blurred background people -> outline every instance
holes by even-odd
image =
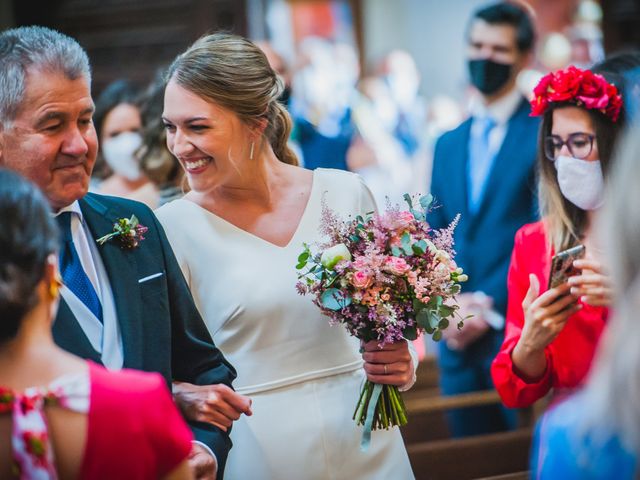
[[[121,79],[114,82],[105,88],[96,101],[96,109],[94,115],[94,122],[100,145],[100,150],[94,175],[102,179],[94,190],[98,193],[132,199],[144,203],[152,209],[158,205],[158,190],[149,180],[141,168],[138,152],[142,144],[142,116],[138,105],[139,93],[125,80]]]
[[[542,398],[552,389],[555,402],[582,384],[588,372],[600,337],[606,325],[610,300],[610,278],[601,264],[601,252],[594,229],[594,216],[603,203],[604,187],[614,160],[613,151],[616,138],[625,123],[622,97],[618,90],[601,76],[595,77],[592,72],[570,67],[543,77],[532,101],[532,115],[542,115],[538,155],[539,191],[542,220],[525,226],[517,232],[508,279],[509,299],[504,342],[492,366],[493,381],[505,404],[510,407],[525,407]],[[572,262],[576,270],[566,282],[548,289],[552,255],[579,245],[585,246],[585,258]]]
[[[456,262],[469,274],[469,280],[458,299],[462,318],[471,315],[461,330],[447,329],[439,348],[440,385],[445,396],[493,388],[490,366],[502,342],[507,300],[506,279],[514,235],[518,228],[538,217],[535,196],[535,163],[538,120],[529,117],[530,107],[515,85],[517,76],[529,62],[534,44],[534,28],[528,13],[516,4],[500,2],[477,10],[469,22],[467,34],[467,62],[470,79],[475,94],[471,109],[472,116],[455,129],[443,135],[436,143],[430,189],[438,206],[427,217],[433,228],[444,228],[461,212],[461,218],[455,233]],[[493,432],[515,426],[515,414],[495,405],[453,411],[449,415],[449,426],[455,436]]]
[[[0,478],[42,479],[57,478],[100,479],[127,478],[179,480],[193,478],[186,459],[191,451],[191,433],[182,419],[161,376],[157,374],[130,371],[110,372],[96,364],[67,353],[54,343],[51,328],[58,308],[60,283],[57,265],[60,233],[50,211],[50,206],[37,188],[14,172],[0,168],[0,217],[2,221],[0,232]]]
[[[394,50],[385,56],[380,63],[376,75],[363,79],[360,83],[360,92],[354,104],[353,115],[358,134],[349,151],[347,159],[349,169],[361,175],[371,189],[379,205],[385,205],[387,198],[393,203],[403,203],[402,197],[404,193],[424,193],[425,188],[424,177],[427,152],[426,102],[419,93],[420,77],[414,60],[409,53],[403,50]]]
[[[640,336],[640,324],[638,317],[640,306],[640,201],[638,153],[640,149],[640,136],[637,124],[626,136],[610,175],[605,204],[597,225],[597,235],[603,239],[603,256],[610,268],[613,293],[613,313],[601,342],[591,374],[583,390],[551,410],[539,422],[531,458],[533,476],[542,479],[637,479],[640,445],[640,351],[637,347]]]
[[[299,46],[300,65],[293,75],[290,111],[294,124],[292,137],[299,146],[302,154],[301,163],[308,169],[325,168],[333,168],[347,170],[347,154],[355,134],[355,127],[352,116],[352,105],[356,92],[355,88],[359,73],[359,68],[357,55],[353,47],[345,43],[335,43],[319,37],[310,37],[303,40]]]

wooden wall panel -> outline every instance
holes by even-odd
[[[35,0],[27,2],[14,0],[14,17],[17,25],[41,24],[57,29],[77,39],[88,52],[94,72],[93,94],[99,93],[105,85],[117,78],[125,77],[144,87],[153,77],[157,69],[170,63],[173,58],[202,34],[220,29],[243,35],[247,32],[245,0]]]

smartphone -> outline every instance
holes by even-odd
[[[579,245],[560,252],[553,256],[551,264],[548,287],[549,289],[554,288],[566,282],[568,278],[580,272],[573,266],[573,261],[584,257],[585,253],[585,249],[584,245]]]

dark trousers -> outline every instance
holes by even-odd
[[[440,385],[443,395],[448,396],[484,390],[489,390],[494,388],[490,372],[490,366],[502,343],[504,332],[491,330],[464,351],[461,352],[450,350],[443,341],[439,345]],[[497,432],[514,429],[517,425],[517,409],[509,409],[500,404],[452,410],[446,414],[449,428],[453,437],[460,437]]]

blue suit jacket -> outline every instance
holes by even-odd
[[[193,301],[188,287],[162,228],[149,208],[138,202],[88,193],[79,203],[85,220],[94,239],[111,232],[115,221],[135,214],[141,224],[149,227],[144,239],[135,249],[122,249],[114,239],[98,247],[112,288],[123,342],[124,354],[124,367],[162,374],[169,386],[172,380],[182,381],[200,385],[222,383],[230,386],[237,373],[214,345],[209,333]],[[76,355],[101,363],[100,355],[95,351],[67,304],[62,300],[53,327],[54,339],[59,346]],[[209,446],[216,455],[219,465],[219,478],[221,478],[228,451],[231,445],[228,433],[210,425],[201,423],[190,423],[195,438]],[[137,280],[160,272],[164,274],[141,284]]]
[[[469,142],[472,119],[468,119],[455,129],[441,136],[435,146],[431,190],[437,206],[427,217],[434,228],[446,227],[459,212],[462,218],[454,234],[457,264],[469,275],[469,281],[463,285],[463,292],[483,291],[494,299],[494,309],[504,315],[507,301],[507,289],[506,280],[515,233],[524,224],[534,221],[538,216],[536,199],[535,164],[539,120],[529,116],[530,107],[524,98],[509,122],[505,138],[491,168],[480,206],[475,214],[470,213],[468,206],[468,180]],[[483,345],[483,341],[478,341],[464,352],[452,352],[445,347],[440,361],[443,366],[453,366],[464,357],[476,354],[484,355],[496,348],[493,341],[490,345]]]

